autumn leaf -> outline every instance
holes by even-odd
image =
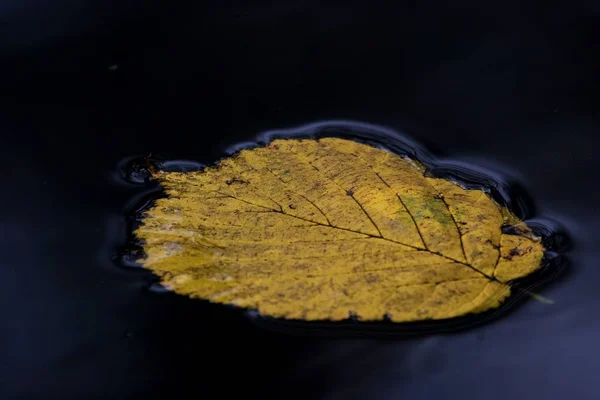
[[[510,282],[528,275],[540,268],[544,247],[523,222],[481,190],[467,190],[448,180],[425,176],[423,167],[417,162],[382,149],[344,139],[327,138],[323,139],[278,139],[266,146],[243,151],[199,172],[154,172],[168,196],[158,200],[146,213],[135,235],[143,240],[146,257],[142,264],[161,277],[163,285],[178,293],[215,302],[257,310],[264,315],[289,319],[316,320],[343,320],[352,315],[361,320],[382,320],[385,316],[395,322],[450,318],[497,308],[515,289]],[[501,228],[508,224],[517,226],[516,234],[504,234]]]

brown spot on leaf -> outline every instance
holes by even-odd
[[[229,186],[233,184],[239,184],[248,185],[250,182],[243,180],[235,177],[225,181],[225,183]]]

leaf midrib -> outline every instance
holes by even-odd
[[[348,228],[341,227],[329,224],[326,224],[306,218],[287,213],[281,210],[271,208],[245,200],[229,194],[218,191],[215,191],[217,194],[257,207],[267,210],[266,212],[271,212],[312,223],[315,225],[350,232],[368,237],[379,239],[392,243],[414,249],[414,250],[427,252],[444,258],[448,260],[465,266],[484,276],[486,279],[503,284],[505,283],[467,263],[450,257],[438,252],[404,243],[391,239],[385,237],[362,232]],[[498,256],[497,264],[500,258]]]

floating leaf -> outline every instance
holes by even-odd
[[[256,310],[267,316],[307,320],[343,320],[352,315],[361,320],[382,320],[385,316],[395,322],[450,318],[497,308],[515,290],[509,282],[528,275],[540,268],[544,247],[523,222],[481,190],[467,190],[448,180],[425,176],[423,167],[417,162],[382,149],[344,139],[326,138],[322,139],[282,139],[272,141],[269,145],[241,152],[201,171],[189,172],[154,172],[168,196],[159,200],[146,214],[136,234],[144,243],[145,258],[142,264],[161,277],[163,284],[177,293]],[[507,234],[501,228],[508,224],[517,227]]]

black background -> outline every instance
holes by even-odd
[[[250,2],[66,1],[10,1],[0,4],[0,153],[3,167],[0,218],[1,281],[0,392],[7,398],[145,398],[189,391],[189,396],[207,397],[238,394],[245,398],[416,399],[460,397],[464,399],[549,398],[594,399],[600,396],[596,377],[600,359],[597,280],[600,276],[598,242],[599,107],[598,42],[600,6],[597,2],[387,2]],[[536,201],[537,214],[554,219],[568,230],[573,242],[570,277],[543,292],[557,302],[552,307],[531,301],[502,320],[469,331],[401,340],[345,339],[292,336],[259,329],[240,313],[173,295],[148,291],[149,274],[115,265],[110,258],[126,239],[125,210],[143,189],[119,179],[118,164],[126,157],[153,153],[167,159],[184,159],[210,163],[223,155],[224,148],[268,130],[328,119],[346,119],[370,122],[400,130],[444,156],[479,164],[516,178]]]

